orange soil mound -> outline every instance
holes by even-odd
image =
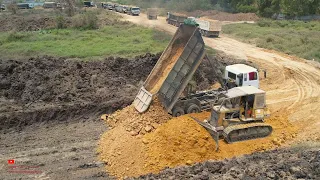
[[[200,162],[214,157],[215,153],[215,143],[208,132],[196,122],[187,116],[175,118],[160,126],[154,133],[146,134],[143,140],[147,145],[148,147],[146,166],[147,169],[152,172],[157,172],[162,169],[166,167],[174,167],[179,165],[190,164],[196,162]]]
[[[207,131],[188,116],[184,116],[172,119],[152,133],[145,135],[143,140],[147,145],[148,150],[147,155],[146,167],[149,172],[157,173],[158,172],[166,167],[173,167],[181,165],[186,165],[211,159],[216,160],[252,153],[258,151],[269,150],[284,144],[296,136],[297,128],[290,124],[287,117],[282,117],[276,115],[267,121],[267,123],[271,124],[274,130],[271,136],[266,138],[228,144],[222,139],[219,141],[220,149],[217,153],[215,150],[215,143]],[[204,119],[210,115],[210,113],[206,112],[204,113],[192,115],[193,116]]]
[[[272,149],[285,144],[296,136],[297,128],[289,123],[287,116],[281,116],[277,114],[273,115],[266,123],[272,125],[273,129],[272,135],[266,138],[228,144],[221,139],[219,142],[220,149],[217,153],[215,150],[215,143],[208,132],[189,117],[190,115],[199,119],[206,119],[210,116],[210,112],[202,112],[204,113],[186,115],[172,119],[158,127],[155,131],[144,135],[132,136],[125,128],[122,124],[107,132],[102,136],[99,147],[100,156],[103,161],[108,162],[107,169],[108,172],[118,177],[132,176],[136,176],[148,173],[156,173],[162,170],[166,167],[173,167],[181,165],[186,165],[211,159],[216,160],[252,153],[258,151],[262,151]],[[128,118],[132,114],[127,114]]]
[[[148,111],[142,114],[137,111],[134,107],[133,105],[127,107],[121,110],[116,111],[115,113],[109,116],[107,120],[107,124],[112,127],[115,127],[120,125],[125,127],[126,131],[130,132],[132,136],[133,135],[144,134],[147,132],[150,132],[157,128],[159,125],[165,122],[171,118],[171,117],[163,107],[162,107],[160,102],[156,99],[155,99],[150,107]]]
[[[120,178],[127,176],[137,176],[147,172],[144,171],[144,160],[146,159],[145,146],[142,142],[141,138],[136,136],[132,136],[129,132],[128,133],[122,125],[104,133],[100,140],[99,145],[98,152],[100,153],[100,157],[104,162],[108,162],[106,168],[109,173]]]

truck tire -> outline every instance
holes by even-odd
[[[185,114],[183,108],[179,107],[175,107],[172,112],[172,114],[174,117],[178,117]]]
[[[199,113],[201,110],[199,106],[193,103],[192,103],[188,105],[187,110],[186,109],[187,114],[195,113]]]
[[[204,36],[207,37],[208,37],[208,31],[204,30]]]

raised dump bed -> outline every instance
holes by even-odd
[[[205,53],[205,46],[198,28],[197,27],[181,24],[165,50],[145,82],[134,101],[135,108],[141,113],[147,110],[152,101],[153,96],[157,94],[160,101],[170,114],[175,102],[176,102],[201,62]]]

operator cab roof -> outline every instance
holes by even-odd
[[[240,97],[254,94],[265,94],[265,91],[264,91],[253,86],[244,86],[240,87],[236,87],[228,90],[226,94],[227,97],[230,98]]]
[[[233,72],[237,74],[244,73],[256,72],[258,70],[254,68],[244,64],[235,64],[233,65],[226,66],[226,70],[232,72]]]

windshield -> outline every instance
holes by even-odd
[[[132,10],[140,10],[140,8],[132,8]]]

